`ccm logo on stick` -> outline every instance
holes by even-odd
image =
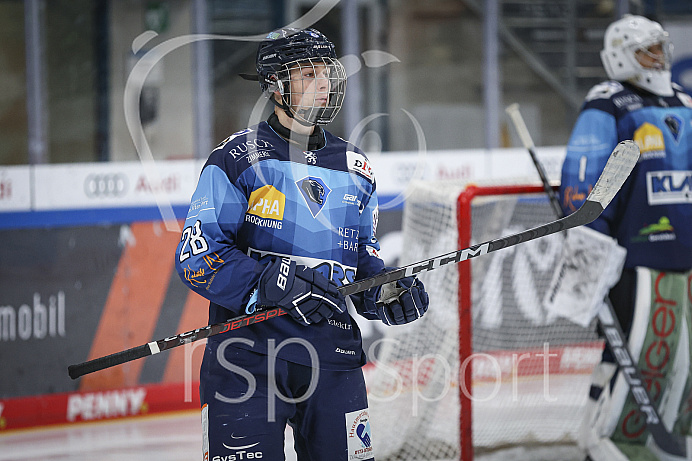
[[[487,242],[474,249],[475,248],[470,248],[466,249],[444,255],[425,261],[418,265],[412,266],[407,266],[405,272],[405,277],[413,276],[421,272],[433,270],[450,263],[457,263],[475,257],[487,254],[489,247],[489,242]]]

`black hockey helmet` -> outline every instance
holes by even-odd
[[[284,28],[273,31],[259,44],[256,61],[256,68],[261,89],[265,93],[290,116],[304,123],[311,124],[326,124],[332,121],[342,106],[346,81],[345,70],[337,58],[334,44],[322,33],[312,28],[304,29]],[[297,67],[315,66],[322,65],[327,69],[329,84],[327,105],[315,105],[311,103],[305,106],[291,107],[290,68]],[[281,102],[275,101],[271,96],[277,90],[281,95]]]

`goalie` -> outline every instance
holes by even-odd
[[[366,390],[361,367],[365,362],[359,329],[347,310],[346,300],[338,289],[342,285],[385,271],[375,233],[378,209],[374,175],[362,150],[320,128],[333,120],[342,104],[346,82],[345,70],[336,57],[334,45],[321,33],[313,29],[280,29],[272,32],[259,45],[256,64],[261,89],[274,106],[267,120],[231,135],[212,152],[202,171],[176,252],[176,269],[187,286],[209,300],[209,324],[213,324],[266,307],[280,307],[285,315],[208,339],[200,373],[204,460],[259,459],[284,460],[284,435],[287,423],[292,427],[298,460],[333,460],[372,459],[374,439],[370,431]],[[378,319],[389,325],[407,323],[421,317],[427,310],[429,300],[422,283],[412,276],[351,296],[356,312],[369,319]]]
[[[620,141],[631,138],[639,145],[641,153],[638,165],[608,208],[590,227],[614,238],[627,252],[622,275],[608,296],[629,339],[629,348],[642,373],[650,396],[658,408],[666,429],[689,436],[692,419],[692,381],[691,377],[692,275],[692,98],[678,85],[671,83],[671,45],[667,34],[659,24],[640,16],[628,15],[607,27],[601,57],[609,80],[594,87],[588,94],[568,143],[560,188],[561,204],[566,215],[576,210],[589,192],[613,147]],[[590,459],[597,461],[679,459],[670,457],[647,434],[644,416],[639,414],[622,376],[618,375],[611,351],[606,347],[602,361],[594,373],[588,409],[580,436],[580,444]]]

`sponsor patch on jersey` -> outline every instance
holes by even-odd
[[[642,124],[634,133],[633,139],[639,147],[642,160],[654,158],[661,158],[665,157],[665,144],[662,131],[657,127],[647,122]]]
[[[249,163],[258,159],[269,155],[267,149],[274,149],[273,145],[267,141],[262,139],[248,139],[236,145],[227,152],[233,156],[234,160],[240,158],[247,156]]]
[[[358,199],[356,195],[349,194],[347,193],[343,195],[342,203],[347,204],[357,204],[355,203],[359,200]]]
[[[345,414],[347,436],[348,460],[356,460],[369,459],[373,457],[373,453],[372,434],[368,409],[367,408]]]
[[[347,160],[349,171],[353,171],[369,180],[370,182],[374,182],[374,173],[368,160],[365,156],[356,152],[351,151],[347,151]]]
[[[295,182],[295,183],[304,199],[313,217],[317,217],[326,202],[327,198],[332,191],[320,177],[308,176]]]
[[[674,228],[670,222],[669,217],[663,216],[655,223],[646,225],[639,230],[637,236],[632,239],[633,242],[642,242],[646,241],[651,242],[669,241],[677,239],[674,232]]]
[[[563,206],[572,212],[575,211],[582,205],[593,186],[589,184],[588,186],[582,189],[578,186],[569,186],[565,187],[563,194]]]
[[[285,208],[285,196],[282,192],[270,185],[266,185],[251,192],[248,202],[248,207],[247,214],[254,215],[265,219],[282,220]]]
[[[678,171],[673,170],[671,171],[651,171],[646,174],[647,193],[648,205],[675,204],[688,204],[692,203],[692,171],[686,171],[682,170]]]
[[[614,97],[612,101],[619,108],[624,108],[628,111],[633,111],[639,109],[643,106],[643,99],[639,95],[632,93],[618,97]]]

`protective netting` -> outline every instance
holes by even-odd
[[[543,307],[543,300],[562,249],[562,235],[556,234],[498,251],[472,260],[471,281],[459,283],[459,265],[451,264],[420,275],[432,302],[425,318],[408,325],[388,328],[385,336],[369,356],[375,366],[366,374],[369,390],[370,410],[377,460],[436,460],[459,459],[461,445],[468,442],[468,427],[472,428],[474,450],[491,449],[512,445],[574,442],[587,396],[591,370],[599,360],[602,343],[598,340],[593,327],[583,328],[554,315]],[[419,182],[413,184],[407,195],[403,226],[404,233],[402,265],[458,250],[457,199],[464,189],[460,184]],[[500,190],[498,195],[477,197],[472,202],[472,244],[480,243],[527,229],[556,219],[544,195],[540,193],[509,195]],[[459,325],[459,290],[471,289],[472,325]],[[459,361],[459,343],[472,334],[474,354]],[[460,384],[458,375],[473,365],[471,390]],[[473,402],[472,422],[460,409],[460,397]]]

